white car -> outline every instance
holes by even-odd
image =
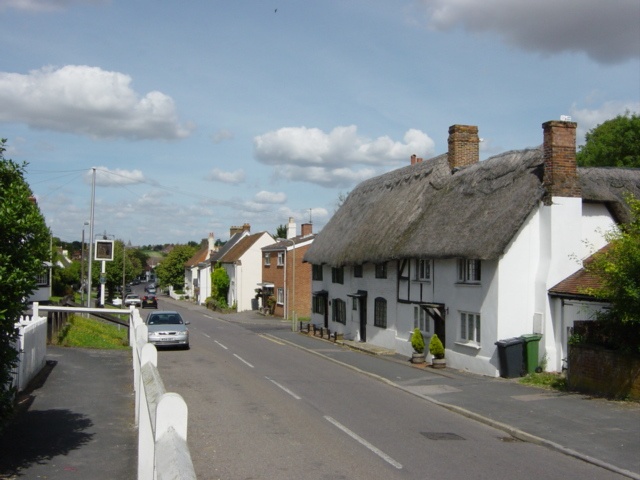
[[[124,303],[126,307],[132,306],[132,305],[136,307],[140,307],[142,302],[138,294],[130,294],[125,297],[125,299]]]

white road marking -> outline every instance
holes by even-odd
[[[301,397],[300,397],[290,390],[279,383],[268,377],[265,377],[265,378],[284,391],[290,395],[297,400],[301,400]]]
[[[211,319],[213,319],[213,317],[209,315],[205,314],[202,315],[205,317]]]
[[[396,461],[355,433],[350,430],[346,427],[331,417],[329,416],[324,416],[324,418],[335,426],[354,439],[377,455],[391,465],[398,469],[403,469],[403,465]]]
[[[218,345],[226,350],[228,350],[228,348],[224,345],[219,342],[220,341],[214,340],[215,343],[218,344]]]
[[[236,354],[233,354],[234,356],[247,365],[251,368],[255,368],[252,364],[248,362]]]
[[[277,344],[281,345],[285,345],[284,343],[280,341],[276,338],[266,334],[259,334],[260,337],[271,341]]]
[[[204,333],[202,333],[202,335],[208,338],[211,338],[208,334]]]

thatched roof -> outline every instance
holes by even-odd
[[[363,182],[353,190],[344,203],[320,233],[305,256],[305,261],[316,264],[350,265],[406,258],[454,258],[495,259],[504,253],[507,246],[544,196],[543,177],[544,164],[541,148],[507,152],[452,173],[447,162],[447,154],[390,172]],[[583,169],[578,171],[585,201],[607,202],[621,219],[625,217],[621,199],[626,189],[640,198],[640,169]]]

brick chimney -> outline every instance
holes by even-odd
[[[312,234],[312,224],[310,223],[303,223],[305,224],[301,224],[301,236],[304,237]]]
[[[448,160],[451,171],[474,164],[479,162],[479,146],[478,127],[466,125],[453,125],[449,127],[448,148]]]
[[[545,199],[545,204],[551,204],[551,197],[581,197],[582,192],[577,175],[576,152],[576,123],[563,121],[549,121],[542,124],[544,141],[543,142],[544,174],[543,183],[546,190]]]
[[[415,154],[411,156],[411,165],[416,165],[414,164],[421,163],[423,160],[423,158],[419,157],[418,158]]]
[[[246,223],[241,226],[231,226],[230,229],[230,236],[232,236],[237,233],[241,233],[245,231],[250,232],[250,224]]]

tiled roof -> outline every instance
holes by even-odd
[[[592,273],[588,272],[584,267],[549,289],[549,294],[556,296],[594,299],[593,297],[584,293],[585,289],[598,288],[602,286],[601,279]],[[583,265],[591,263],[595,256],[608,250],[609,244],[583,261]]]

